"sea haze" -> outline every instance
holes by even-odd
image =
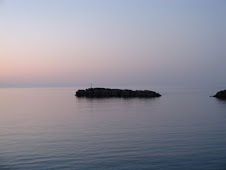
[[[215,91],[207,89],[176,89],[170,88],[156,89],[163,96],[159,98],[147,99],[134,98],[129,99],[115,98],[96,99],[76,98],[74,95],[77,89],[67,88],[0,88],[0,170],[22,170],[26,169],[39,170],[84,169],[111,169],[115,170],[128,169],[132,170],[143,169],[165,169],[170,170],[193,169],[201,170],[226,169],[226,101],[209,97]]]

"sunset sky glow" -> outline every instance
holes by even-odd
[[[1,23],[0,38],[0,87],[67,86],[80,86],[92,83],[98,86],[146,86],[163,85],[181,86],[185,85],[196,86],[225,86],[226,82],[225,76],[226,68],[226,0],[176,0],[172,1],[162,0],[114,0],[110,1],[102,0],[80,0],[2,0],[0,4],[0,19]]]

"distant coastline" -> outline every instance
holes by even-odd
[[[158,97],[162,96],[158,93],[153,91],[147,90],[138,90],[122,89],[118,89],[100,88],[87,88],[89,89],[82,90],[78,90],[75,95],[75,96],[79,97],[96,98],[116,97],[127,98],[136,98],[134,97],[141,98],[151,98]]]

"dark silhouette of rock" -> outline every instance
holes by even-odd
[[[99,88],[87,88],[89,89],[82,90],[78,90],[75,95],[78,97],[96,98],[112,97],[116,97],[129,98],[133,97],[148,98],[158,97],[162,96],[160,94],[153,91],[145,90],[135,90],[135,91],[127,89],[117,89]]]
[[[226,99],[226,90],[222,90],[224,91],[220,91],[216,93],[217,94],[212,97],[214,97],[222,99]]]

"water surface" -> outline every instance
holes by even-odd
[[[149,99],[124,99],[118,98],[96,99],[76,98],[74,95],[76,89],[68,88],[1,88],[0,94],[0,169],[19,170],[30,169],[34,170],[69,169],[128,169],[132,170],[143,169],[195,169],[199,170],[226,169],[226,101],[208,97],[214,92],[207,89],[160,89],[158,90],[163,96],[159,98]]]

